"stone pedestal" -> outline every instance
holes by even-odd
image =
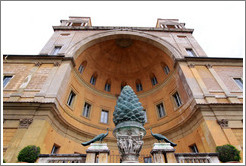
[[[151,153],[153,157],[154,163],[177,163],[177,161],[174,154],[175,150],[170,144],[171,143],[154,143],[153,149],[152,149],[150,153]]]
[[[98,160],[98,163],[108,163],[108,156],[110,152],[110,150],[108,148],[106,143],[92,143],[88,149],[86,151],[87,154],[86,159],[86,163],[96,163]],[[98,159],[97,161],[97,157],[98,155]]]
[[[131,127],[129,122],[128,126],[126,127],[119,127],[115,129],[113,134],[117,139],[117,143],[119,151],[121,157],[122,163],[139,163],[139,154],[142,148],[144,142],[142,141],[143,137],[146,133],[147,132],[143,129],[138,127],[132,126]]]

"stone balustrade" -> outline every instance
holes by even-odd
[[[40,154],[39,156],[38,163],[85,163],[86,159],[86,155],[84,154]]]
[[[175,153],[175,156],[177,160],[177,163],[220,163],[219,159],[218,158],[218,153]]]
[[[175,157],[176,157],[177,163],[220,163],[219,159],[218,158],[218,153],[174,153]],[[86,161],[86,154],[40,154],[39,156],[38,163],[85,163]],[[109,163],[119,163],[120,161],[120,155],[109,155]],[[151,158],[150,154],[149,156],[142,156],[141,154],[140,159],[140,163],[144,163],[144,158],[147,157]]]

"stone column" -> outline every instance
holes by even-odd
[[[152,154],[154,161],[154,163],[177,163],[177,161],[174,154],[175,150],[170,144],[171,143],[154,143],[153,149],[152,149],[150,153]]]
[[[86,159],[86,163],[96,163],[96,158],[98,154],[99,156],[98,163],[108,163],[108,156],[110,152],[110,150],[108,148],[106,143],[92,143],[88,149],[86,151],[87,154]]]

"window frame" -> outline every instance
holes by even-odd
[[[92,104],[89,102],[85,101],[84,104],[81,116],[85,118],[90,119],[92,107]],[[90,105],[89,110],[87,114],[88,114],[88,118],[87,116],[84,116],[85,107],[85,103],[86,104]]]
[[[79,73],[82,74],[84,70],[85,67],[81,64],[83,63],[81,63],[78,69]]]
[[[5,89],[12,79],[13,79],[14,75],[3,75],[3,89]],[[7,77],[11,77],[5,85],[4,84],[4,78]]]
[[[97,79],[98,76],[96,72],[94,73],[93,73],[90,79],[90,84],[94,85],[95,87]]]
[[[52,147],[50,155],[51,154],[58,154],[57,152],[59,152],[61,146],[58,145],[54,143]],[[56,149],[57,150],[54,149],[55,147]],[[55,150],[55,153],[54,152]]]
[[[51,55],[59,55],[60,50],[61,52],[62,46],[60,45],[55,45],[51,53]],[[59,48],[58,50],[57,52],[57,48]]]
[[[169,69],[168,65],[165,65],[163,68],[164,71],[167,76],[170,72],[170,67]]]
[[[240,77],[233,77],[233,80],[237,86],[238,86],[240,90],[243,90],[243,79]],[[240,80],[240,83],[236,81],[236,80]],[[241,85],[242,85],[242,86],[241,87]]]
[[[179,94],[178,91],[175,91],[172,95],[172,99],[175,105],[175,109],[180,108],[183,104],[183,103]],[[178,97],[178,99],[177,97],[178,101],[176,100],[176,96]],[[176,94],[177,94],[178,95],[176,95]],[[179,104],[180,104],[180,105],[179,106]]]
[[[159,103],[155,105],[157,112],[158,119],[161,119],[167,116],[167,115],[164,103],[162,102]],[[163,107],[163,111],[164,115],[162,116],[160,116],[160,114],[159,107],[157,106],[162,105]]]
[[[154,77],[151,77],[151,82],[153,87],[154,86],[158,84],[158,82],[156,76],[152,76]],[[153,81],[154,79],[155,81],[156,82]]]
[[[69,95],[68,95],[66,104],[69,108],[73,109],[74,107],[77,94],[75,91],[75,89],[74,91],[71,87],[70,91]],[[68,101],[69,101],[71,93],[75,94],[74,95],[71,102],[71,105],[69,105]]]
[[[107,82],[105,84],[104,90],[108,92],[111,92],[111,84]]]
[[[100,119],[99,122],[103,124],[109,124],[109,110],[103,109],[101,109]],[[102,112],[107,112],[107,122],[105,123],[106,122],[102,122]]]
[[[187,53],[189,57],[197,57],[197,55],[194,50],[195,49],[189,48],[185,48],[186,52]]]
[[[142,85],[141,82],[140,83],[136,83],[136,88],[137,92],[143,91]]]
[[[189,148],[192,153],[199,153],[199,151],[195,143],[190,145],[189,144]],[[194,148],[193,149],[193,147],[194,147]]]

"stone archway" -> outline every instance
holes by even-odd
[[[83,39],[72,46],[65,54],[69,57],[74,57],[75,60],[84,50],[85,50],[89,47],[97,43],[107,40],[119,38],[129,38],[143,41],[153,45],[165,52],[168,56],[170,56],[174,62],[176,58],[180,58],[182,57],[180,52],[171,44],[167,41],[159,37],[145,32],[131,30],[133,31],[115,30],[110,30],[112,31],[101,32],[90,36]]]

